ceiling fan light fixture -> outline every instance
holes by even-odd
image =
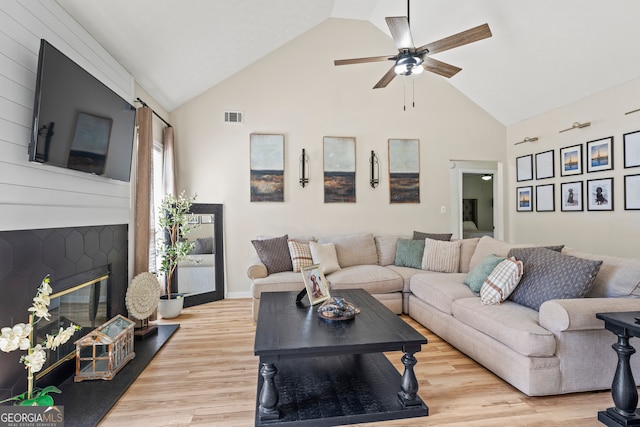
[[[423,59],[418,56],[413,56],[408,54],[406,55],[402,55],[397,61],[395,66],[394,71],[397,75],[401,75],[408,76],[412,74],[419,74],[424,70],[422,66]]]

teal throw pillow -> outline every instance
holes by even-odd
[[[420,269],[422,264],[422,260],[425,246],[425,240],[420,240],[398,239],[396,253],[395,265],[398,266],[410,267]]]
[[[488,255],[468,273],[464,280],[464,283],[469,286],[474,293],[480,293],[481,288],[483,283],[496,267],[500,263],[506,259],[506,257],[501,257],[494,255]]]

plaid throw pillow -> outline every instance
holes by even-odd
[[[506,259],[498,264],[483,283],[480,292],[481,303],[485,305],[498,304],[504,302],[517,286],[523,274],[523,263],[512,257]]]
[[[288,246],[293,266],[293,272],[301,272],[301,268],[313,265],[313,261],[311,252],[310,247],[308,243],[303,243],[297,242],[293,240],[288,240]]]

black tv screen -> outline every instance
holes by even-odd
[[[65,168],[77,170],[122,181],[129,181],[130,177],[135,126],[135,107],[121,97],[45,40],[41,40],[39,56],[34,108],[32,136],[29,148],[29,160]]]

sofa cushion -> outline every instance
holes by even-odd
[[[310,250],[314,264],[319,264],[322,271],[325,275],[331,273],[340,269],[341,267],[338,261],[336,249],[334,243],[320,243],[311,241],[313,242],[309,242]]]
[[[483,236],[478,243],[475,251],[470,261],[470,270],[474,267],[488,255],[494,254],[492,255],[507,257],[509,250],[518,247],[531,247],[536,246],[531,244],[514,244],[495,239],[489,236]]]
[[[262,262],[266,267],[269,274],[293,270],[292,262],[287,243],[288,237],[289,236],[285,235],[280,237],[264,239],[252,240],[252,243],[255,248],[258,255]]]
[[[375,241],[378,259],[378,265],[384,266],[393,265],[395,262],[397,243],[397,241],[401,238],[407,239],[411,238],[406,236],[392,235],[387,236],[375,236],[374,239]]]
[[[361,288],[372,294],[396,292],[402,291],[403,287],[403,279],[397,274],[387,268],[376,265],[359,265],[340,269],[340,270],[325,276],[332,290]]]
[[[596,277],[592,289],[587,293],[587,297],[640,297],[640,260],[610,256],[588,254],[569,248],[564,247],[561,253],[583,259],[596,260],[602,260],[603,262]]]
[[[309,243],[303,243],[288,239],[288,245],[294,272],[301,272],[301,268],[313,265],[313,260],[311,252]]]
[[[455,273],[459,270],[460,250],[461,243],[459,241],[455,242],[449,242],[436,240],[427,238],[425,241],[425,246],[422,261],[422,269],[436,272]]]
[[[410,281],[410,289],[413,295],[419,299],[424,301],[446,314],[451,314],[451,306],[452,302],[460,298],[476,297],[474,293],[463,282],[465,274],[461,273],[447,273],[423,272],[413,276]]]
[[[516,303],[538,310],[540,306],[544,301],[556,299],[581,298],[585,296],[591,287],[600,267],[603,261],[592,261],[566,255],[544,248],[538,248],[531,252],[524,264],[524,273],[519,285],[509,298]]]
[[[300,291],[305,288],[302,273],[286,272],[281,272],[279,273],[275,273],[266,277],[254,279],[251,286],[251,291],[253,298],[260,298],[260,293],[265,292],[292,291]]]
[[[378,261],[378,257],[374,238],[372,234],[355,234],[318,239],[319,243],[333,243],[335,246],[339,265],[343,268],[358,265],[377,265]]]
[[[484,281],[481,287],[480,293],[481,303],[486,305],[495,304],[500,304],[505,301],[518,285],[523,274],[523,265],[522,261],[516,260],[513,256],[500,262]]]
[[[507,258],[503,257],[499,257],[495,255],[488,255],[470,271],[464,279],[464,283],[469,286],[474,293],[479,293],[485,280],[494,271],[495,267]]]
[[[400,276],[403,280],[404,284],[403,285],[403,292],[410,292],[410,281],[413,276],[417,274],[424,273],[424,271],[420,269],[391,265],[384,267],[394,272]]]
[[[548,357],[554,356],[556,349],[556,340],[554,335],[538,324],[538,312],[529,308],[507,301],[499,306],[481,304],[479,297],[458,299],[452,303],[452,312],[454,317],[465,324],[497,340],[523,356]]]
[[[421,268],[423,255],[425,246],[425,240],[398,239],[397,244],[395,264],[397,266],[416,268]]]
[[[458,272],[463,273],[468,273],[470,270],[470,262],[473,255],[475,251],[480,238],[466,238],[468,239],[453,240],[456,241],[460,241],[461,244],[460,249],[460,261],[459,268]]]
[[[430,233],[415,231],[413,231],[413,239],[416,240],[424,240],[428,238],[433,240],[450,241],[452,236],[452,233]]]

